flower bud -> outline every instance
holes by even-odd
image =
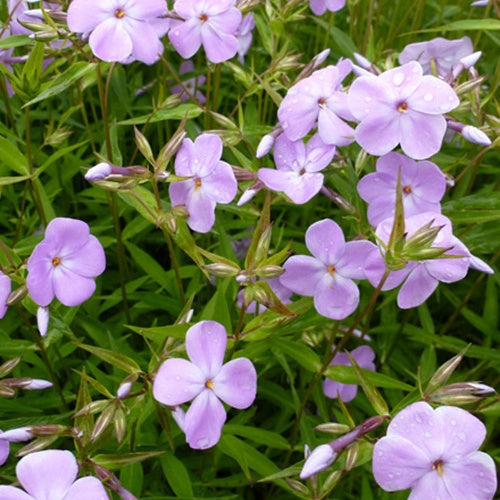
[[[323,63],[327,58],[331,50],[327,48],[312,58],[313,68],[315,69]]]
[[[321,424],[315,427],[315,430],[331,434],[342,434],[347,432],[351,429],[348,425],[337,423],[324,423],[326,424]]]
[[[0,378],[2,378],[9,374],[14,368],[18,365],[22,358],[21,357],[17,357],[17,358],[12,359],[5,362],[0,366]]]
[[[489,1],[490,0],[475,0],[477,1],[473,1],[470,5],[472,7],[485,7],[488,5]]]
[[[91,435],[91,441],[95,442],[99,436],[103,433],[112,422],[114,417],[116,408],[113,404],[110,404],[102,413],[99,417],[95,423],[94,428]]]
[[[463,351],[441,365],[434,374],[428,384],[426,391],[427,393],[440,385],[445,384],[450,377],[458,366],[462,360],[468,347],[466,347]]]
[[[334,451],[328,443],[324,445],[321,445],[315,448],[307,459],[300,474],[300,479],[305,479],[326,469],[337,459],[338,455]]]
[[[373,73],[355,64],[353,64],[353,71],[354,75],[359,77],[362,76],[373,76]]]
[[[270,134],[266,134],[268,135],[263,136],[257,148],[256,153],[256,157],[260,159],[261,158],[269,153],[273,146],[275,141],[275,137],[274,137]]]
[[[233,265],[226,263],[213,263],[202,266],[206,271],[215,276],[220,277],[229,277],[236,276],[240,270],[237,264]]]
[[[40,31],[29,35],[29,38],[38,41],[43,42],[47,42],[55,40],[57,40],[59,37],[57,30],[49,29],[50,30]]]
[[[134,126],[134,137],[137,147],[144,157],[148,162],[154,165],[154,159],[151,147],[148,141],[144,135]]]
[[[359,445],[358,443],[354,443],[353,445],[349,447],[346,453],[345,460],[345,470],[348,471],[352,469],[356,464],[359,457],[360,450]]]
[[[243,193],[239,200],[238,199],[237,205],[238,207],[242,206],[250,201],[258,192],[258,190],[250,188],[247,188]]]
[[[16,394],[15,390],[10,387],[4,385],[3,382],[0,381],[0,397],[9,398],[11,398],[15,396]]]
[[[361,54],[354,52],[353,54],[356,61],[359,65],[361,67],[366,70],[370,70],[372,68],[373,64],[373,63],[363,56]]]
[[[30,429],[30,426],[25,426],[5,431],[0,434],[0,438],[10,442],[22,442],[27,441],[33,438],[34,436]]]
[[[49,308],[40,306],[37,310],[37,325],[39,332],[42,337],[46,336],[48,330],[48,326],[50,317]]]
[[[118,388],[117,392],[117,396],[120,400],[121,399],[125,398],[130,392],[132,388],[134,382],[137,380],[138,376],[137,374],[132,374],[123,379],[123,380]]]
[[[281,267],[277,265],[267,265],[257,269],[256,272],[257,276],[264,278],[272,278],[277,277],[283,274],[285,270]]]
[[[462,131],[462,136],[468,141],[472,143],[484,146],[490,146],[492,142],[486,134],[482,131],[476,127],[470,125],[466,125]]]
[[[172,416],[179,427],[184,433],[184,431],[185,411],[183,410],[181,406],[177,406],[172,409]]]
[[[6,304],[9,306],[14,305],[18,303],[27,295],[28,291],[26,286],[22,285],[12,292],[9,295],[7,299]]]
[[[42,379],[29,379],[29,382],[25,385],[22,388],[26,390],[40,390],[49,388],[53,386],[52,382]]]
[[[91,168],[85,173],[85,179],[91,182],[95,182],[103,180],[111,174],[111,167],[109,163],[102,162]]]

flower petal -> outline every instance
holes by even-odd
[[[432,470],[420,478],[413,487],[412,491],[407,500],[437,499],[444,500],[456,500],[456,498],[450,495],[443,479],[436,470]]]
[[[338,146],[345,146],[351,144],[354,140],[355,133],[354,129],[337,116],[332,110],[328,108],[320,109],[318,116],[318,132],[322,140],[327,144],[332,144]]]
[[[282,284],[294,292],[306,296],[313,296],[318,282],[327,271],[323,263],[313,257],[302,255],[297,255],[289,258],[284,264],[285,271],[279,278]]]
[[[236,195],[238,186],[234,173],[230,165],[222,161],[218,161],[214,170],[208,175],[202,179],[202,187],[205,193],[215,202],[225,204],[230,203]]]
[[[190,447],[194,449],[206,449],[215,445],[219,440],[221,435],[221,431],[226,419],[226,413],[222,404],[213,391],[208,388],[199,394],[194,400],[186,414],[184,422],[184,431],[186,435],[186,439]]]
[[[352,401],[355,397],[357,393],[358,386],[355,384],[344,384],[330,379],[326,379],[323,383],[323,390],[325,395],[330,398],[334,399],[340,397],[344,403]]]
[[[406,100],[421,84],[423,80],[423,70],[419,63],[412,61],[411,62],[384,72],[378,77],[380,81],[384,82],[387,86],[391,87],[397,96],[398,100]]]
[[[204,23],[201,28],[201,40],[208,60],[214,63],[219,63],[232,58],[237,53],[238,43],[235,36],[218,30],[210,25],[209,23]]]
[[[419,447],[407,439],[397,435],[388,435],[379,440],[375,445],[373,452],[373,460],[372,464],[373,472],[376,481],[385,491],[395,491],[405,489],[410,487],[423,476],[431,471],[432,463]],[[437,497],[431,496],[427,498],[435,498]]]
[[[203,178],[208,175],[216,169],[223,152],[223,146],[221,138],[215,134],[203,133],[197,137],[194,143],[192,153],[192,160],[194,164],[193,174]]]
[[[427,270],[425,263],[418,263],[416,267],[411,272],[398,293],[397,304],[402,309],[406,309],[418,306],[425,302],[438,286],[438,280],[432,277]]]
[[[11,486],[0,486],[0,498],[3,500],[37,500],[18,488]]]
[[[200,233],[206,233],[212,228],[215,222],[215,207],[216,203],[209,198],[201,189],[193,189],[187,202],[187,210],[189,214],[187,221],[190,228]]]
[[[371,252],[378,249],[374,243],[364,240],[359,240],[346,243],[344,253],[335,266],[336,270],[344,277],[352,279],[366,279],[365,268],[366,259]]]
[[[54,293],[52,281],[52,273],[53,267],[49,259],[40,259],[36,257],[42,252],[37,252],[42,245],[47,246],[42,241],[35,249],[28,262],[28,274],[26,282],[29,293],[35,303],[43,307],[48,306],[54,297]]]
[[[4,464],[7,460],[10,452],[10,445],[9,441],[2,439],[0,439],[0,466]]]
[[[94,54],[100,59],[109,62],[116,61],[120,62],[125,60],[131,55],[133,48],[133,44],[130,36],[125,29],[123,24],[116,17],[112,17],[98,25],[92,32],[89,38],[89,44]]]
[[[278,118],[286,136],[289,140],[294,141],[301,139],[312,129],[316,126],[316,122],[319,112],[319,108],[315,97],[299,92],[296,88],[292,87],[283,100],[278,110]]]
[[[86,243],[90,235],[89,226],[83,221],[76,219],[59,217],[52,220],[47,226],[44,237],[44,241],[50,241],[52,248],[60,248],[60,252],[64,255],[78,249]]]
[[[343,319],[350,315],[357,307],[359,303],[359,290],[352,280],[345,278],[339,274],[334,272],[333,278],[327,273],[318,283],[315,290],[314,299],[314,305],[319,314],[332,319],[338,320]]]
[[[75,306],[79,305],[90,298],[96,289],[96,285],[94,279],[81,276],[75,273],[61,265],[59,265],[54,270],[52,274],[52,282],[55,295],[60,302],[67,306]]]
[[[193,17],[184,22],[172,21],[171,24],[171,28],[168,34],[169,39],[175,49],[183,58],[187,59],[193,56],[199,49],[202,43],[201,32],[201,26],[200,22],[197,18]]]
[[[227,404],[238,409],[244,409],[249,407],[255,399],[257,386],[257,376],[255,368],[251,361],[246,358],[238,358],[230,361],[221,367],[219,372],[213,380],[214,390],[215,394]]]
[[[367,116],[357,127],[355,131],[356,141],[369,153],[373,155],[380,156],[389,152],[397,146],[401,140],[400,117],[401,113],[391,109],[387,109],[383,114],[373,113]]]
[[[106,3],[101,0],[73,0],[68,7],[67,22],[70,31],[78,33],[86,33],[92,31],[97,26],[108,19],[113,16],[113,9]]]
[[[153,395],[156,400],[168,406],[175,406],[189,401],[198,395],[205,387],[206,377],[196,365],[186,360],[178,358],[170,358],[162,364],[155,377],[153,385]]]
[[[158,37],[155,31],[148,22],[138,21],[134,19],[127,20],[127,31],[132,41],[133,46],[132,53],[133,58],[146,64],[152,64],[158,60],[160,55],[163,51],[163,45],[158,42]]]
[[[64,500],[108,500],[109,498],[101,482],[97,478],[88,476],[78,479],[70,488],[64,498]]]
[[[446,129],[446,121],[442,115],[430,115],[411,110],[411,111],[401,116],[400,125],[401,147],[404,153],[414,159],[418,160],[428,158],[440,150]]]
[[[186,347],[187,353],[190,359],[201,371],[206,378],[212,378],[216,376],[221,368],[223,362],[227,341],[226,331],[223,325],[215,321],[202,321],[189,328],[186,335]]]
[[[195,175],[197,172],[193,170],[195,156],[196,152],[195,153],[194,143],[188,138],[184,139],[175,159],[175,173],[179,176],[183,176],[187,177]]]
[[[289,183],[284,190],[285,194],[296,204],[304,204],[313,198],[321,189],[323,185],[324,177],[322,173],[306,173],[302,175],[293,177],[293,182]]]
[[[68,490],[76,479],[78,472],[78,466],[75,457],[69,451],[57,450],[43,450],[45,451],[34,452],[27,455],[18,462],[16,469],[17,478],[23,487],[27,492],[38,500],[62,500]]]
[[[330,219],[324,219],[311,225],[307,230],[305,236],[306,246],[312,254],[315,257],[326,265],[335,265],[344,252],[345,246],[345,239],[341,228],[337,223]]]
[[[94,277],[103,273],[106,266],[106,259],[103,247],[97,238],[91,235],[90,235],[86,243],[76,252],[61,258],[61,265],[65,268],[81,276],[88,277]]]
[[[350,88],[348,95],[348,102],[350,110],[357,120],[363,120],[371,115],[376,116],[385,115],[386,113],[395,109],[396,98],[390,86],[383,83],[380,79],[373,75],[367,75],[355,79]]]
[[[434,115],[441,115],[450,111],[459,105],[459,99],[455,92],[449,84],[442,80],[434,76],[426,75],[418,87],[407,99],[407,103],[411,109],[424,113]]]
[[[352,356],[361,368],[373,371],[375,371],[375,363],[374,365],[375,354],[371,347],[364,345],[366,346],[361,346],[353,350],[351,353]]]

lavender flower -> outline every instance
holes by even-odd
[[[89,44],[92,51],[98,58],[108,62],[115,61],[124,63],[138,60],[148,64],[156,62],[163,51],[163,45],[159,39],[167,32],[170,20],[159,17],[166,13],[166,5],[164,0],[73,0],[69,6],[67,19],[68,27],[72,32],[89,34]]]
[[[285,273],[280,276],[281,283],[299,295],[314,296],[314,305],[319,314],[332,319],[343,319],[351,314],[359,304],[359,291],[352,279],[365,279],[364,264],[367,255],[376,248],[374,244],[368,241],[354,241],[346,243],[341,229],[333,220],[325,219],[315,223],[308,228],[305,237],[307,247],[314,257],[299,255],[291,257],[284,263]]]
[[[226,332],[222,325],[213,321],[201,321],[190,328],[186,335],[186,348],[189,360],[170,358],[162,364],[153,382],[153,395],[156,400],[170,406],[176,406],[193,399],[191,406],[183,417],[179,420],[186,435],[186,439],[190,447],[196,449],[205,449],[214,446],[220,438],[222,428],[226,419],[226,412],[220,400],[237,409],[247,409],[255,400],[257,375],[252,362],[246,358],[234,359],[223,365],[223,359],[227,341]]]
[[[173,46],[182,57],[187,59],[194,55],[202,44],[209,61],[217,63],[230,59],[236,54],[238,47],[236,33],[241,23],[242,16],[240,11],[235,6],[235,0],[176,0],[174,7],[175,13],[184,20],[172,20],[169,38]]]
[[[451,222],[444,215],[427,212],[410,217],[405,220],[405,230],[407,241],[421,228],[430,223],[432,228],[442,226],[432,244],[432,249],[449,249],[439,258],[416,260],[409,260],[405,266],[399,270],[391,271],[381,290],[390,290],[404,283],[398,294],[397,303],[400,308],[405,309],[421,305],[437,288],[439,281],[447,283],[458,281],[464,278],[471,263],[470,259],[471,255],[466,246],[452,234]],[[386,263],[379,250],[375,249],[366,257],[365,270],[366,276],[373,286],[377,286],[386,269]],[[393,224],[393,219],[389,218],[379,224],[376,230],[376,236],[381,243],[388,244]],[[487,271],[488,267],[481,261],[479,262],[487,267],[481,270]]]
[[[341,119],[355,120],[349,109],[347,103],[347,94],[341,91],[341,81],[351,72],[352,64],[349,60],[342,60],[335,66],[330,66],[316,71],[310,76],[300,81],[289,89],[278,110],[278,118],[286,136],[291,141],[295,141],[304,137],[317,126],[319,135],[324,143],[342,146],[352,143],[354,139],[354,130]]]
[[[244,57],[248,51],[251,45],[253,37],[252,32],[255,27],[255,23],[254,18],[252,13],[249,13],[243,17],[243,18],[236,34],[237,41],[238,45],[237,44],[238,61],[242,64],[244,64]]]
[[[283,192],[296,204],[306,203],[318,193],[323,185],[324,175],[318,172],[325,168],[332,160],[335,153],[335,146],[327,145],[322,141],[318,134],[314,135],[305,146],[302,140],[291,141],[282,133],[276,140],[274,147],[274,157],[277,169],[261,168],[258,172],[259,179],[270,189]]]
[[[78,473],[78,464],[73,454],[68,451],[58,450],[47,450],[31,453],[20,460],[17,465],[16,472],[18,480],[27,493],[17,487],[9,486],[0,486],[0,498],[7,500],[76,500],[80,499],[105,500],[109,498],[101,482],[95,477],[84,477],[76,480]]]
[[[399,63],[402,65],[412,61],[416,61],[422,66],[424,74],[428,75],[432,74],[432,67],[435,67],[438,75],[445,78],[459,62],[464,57],[473,53],[473,48],[472,43],[469,37],[465,36],[456,40],[449,40],[439,37],[429,41],[414,43],[407,45],[399,55]]]
[[[315,15],[320,15],[325,14],[326,10],[334,12],[342,9],[345,5],[346,0],[310,0],[310,7]]]
[[[351,112],[360,122],[356,129],[356,141],[370,154],[380,156],[386,154],[400,144],[404,153],[414,159],[425,159],[439,151],[446,129],[446,120],[442,115],[459,105],[459,100],[453,89],[444,81],[429,75],[423,76],[423,70],[419,63],[413,61],[399,67],[387,71],[378,76],[370,75],[361,76],[354,81],[349,92],[348,101]]]
[[[95,291],[95,286],[94,278],[103,272],[106,264],[104,250],[98,239],[89,233],[89,227],[84,221],[68,218],[56,218],[49,223],[46,230],[44,240],[36,246],[28,261],[27,287],[32,298],[39,306],[46,307],[51,303],[55,295],[61,303],[67,306],[76,306],[88,299]]]
[[[357,188],[360,195],[368,204],[368,219],[371,225],[376,226],[386,218],[394,216],[398,178],[398,170],[400,175],[404,213],[407,217],[424,212],[441,213],[440,201],[446,191],[446,178],[438,166],[429,161],[415,161],[395,152],[391,152],[378,159],[376,163],[376,172],[364,176],[359,182]]]
[[[335,398],[340,397],[344,403],[352,401],[355,397],[357,393],[357,385],[353,384],[345,384],[329,379],[325,379],[323,383],[323,390],[326,396],[330,398]],[[375,354],[369,346],[360,346],[351,352],[352,356],[361,368],[373,371],[375,371],[375,365],[373,361],[375,357]],[[336,365],[351,366],[351,362],[346,353],[341,352],[336,355],[331,362],[330,365]]]
[[[376,443],[373,453],[373,473],[378,484],[386,491],[412,489],[409,498],[414,500],[435,499],[445,500],[464,499],[491,500],[495,494],[497,481],[494,462],[490,456],[483,452],[477,451],[486,436],[486,428],[480,420],[465,410],[451,406],[442,406],[435,409],[425,402],[418,402],[410,405],[396,415],[388,426],[387,435]]]
[[[200,104],[204,104],[206,101],[205,95],[199,90],[200,86],[204,84],[206,80],[206,76],[202,75],[201,76],[188,78],[182,81],[183,87],[180,85],[173,86],[170,90],[172,94],[179,94],[181,101],[184,102],[188,100],[190,96],[194,96]],[[181,64],[179,74],[184,75],[188,73],[192,73],[194,70],[194,66],[193,62],[189,60],[190,61],[185,61]]]
[[[188,224],[193,230],[202,233],[209,232],[215,221],[215,209],[216,203],[230,203],[236,195],[237,189],[237,182],[230,165],[220,160],[223,148],[221,139],[217,135],[211,134],[202,134],[196,138],[194,143],[189,139],[184,139],[182,145],[177,154],[175,162],[175,175],[191,178],[184,181],[172,182],[169,187],[169,193],[172,205],[185,205],[189,215]]]
[[[0,319],[4,317],[6,313],[8,308],[7,301],[9,296],[11,292],[11,279],[6,275],[0,271]]]

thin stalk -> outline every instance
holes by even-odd
[[[241,307],[239,316],[237,324],[233,334],[234,340],[233,344],[229,352],[227,357],[228,361],[231,360],[234,353],[236,349],[237,344],[239,341],[241,330],[243,326],[245,313],[246,313],[246,305],[243,303]]]

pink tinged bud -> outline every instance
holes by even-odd
[[[477,144],[484,146],[488,146],[491,145],[491,141],[485,133],[479,129],[475,127],[470,125],[465,125],[461,133],[463,137],[468,141],[472,143]]]
[[[121,499],[124,500],[138,500],[137,497],[132,494],[132,493],[121,486],[118,490],[118,493]]]
[[[180,406],[176,406],[172,411],[172,416],[179,427],[184,433],[185,414],[186,415],[184,410]]]
[[[355,52],[354,53],[354,58],[361,68],[368,70],[370,70],[372,66],[372,63],[366,58],[360,54]]]
[[[469,69],[471,67],[478,61],[482,54],[482,52],[481,51],[477,51],[460,59],[460,63],[464,66],[465,69]]]
[[[333,450],[330,445],[327,444],[316,447],[307,459],[300,474],[300,479],[305,479],[326,469],[335,461],[338,455]]]
[[[52,382],[42,379],[31,379],[28,383],[28,384],[23,386],[24,389],[29,390],[40,390],[49,388],[53,386]]]
[[[466,385],[472,389],[475,393],[476,394],[483,394],[494,393],[495,389],[487,385],[476,382],[470,382],[466,384]]]
[[[360,66],[353,64],[353,67],[352,65],[354,75],[359,77],[362,76],[373,76],[373,73],[369,71],[368,71]]]
[[[42,337],[45,337],[47,333],[50,315],[48,307],[38,307],[37,312],[37,325],[39,332]]]
[[[111,174],[111,165],[104,162],[102,162],[89,169],[85,175],[85,179],[91,182],[95,182],[103,180]]]
[[[249,188],[245,190],[240,198],[237,203],[237,206],[242,206],[249,202],[260,190]]]
[[[327,58],[330,52],[330,49],[325,49],[325,50],[321,52],[314,57],[312,61],[313,63],[313,68],[315,69],[321,65]]]
[[[473,2],[469,5],[472,7],[485,7],[488,5],[489,1],[490,0],[478,0]]]
[[[273,146],[275,141],[275,137],[274,136],[270,134],[266,134],[261,140],[257,148],[256,155],[257,158],[261,158],[269,153]]]
[[[488,274],[494,274],[494,270],[486,263],[481,259],[473,255],[471,255],[469,259],[469,266],[474,269]]]
[[[0,439],[2,439],[11,442],[22,442],[27,441],[33,438],[34,436],[31,431],[30,427],[22,427],[9,430],[0,434]]]
[[[130,392],[132,388],[132,381],[128,381],[121,384],[120,385],[117,391],[117,398],[122,399],[127,396]]]

